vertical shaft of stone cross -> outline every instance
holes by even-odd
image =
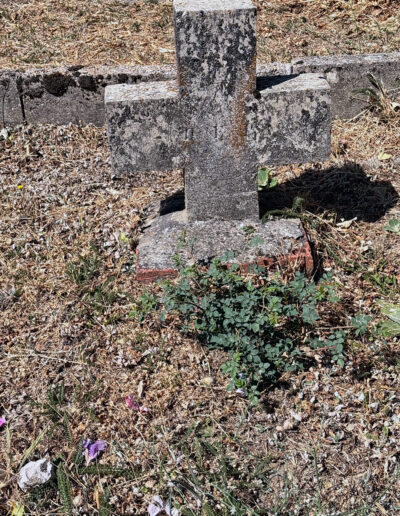
[[[256,81],[256,9],[251,0],[174,0],[174,19],[179,85],[184,124],[186,128],[185,149],[186,156],[185,177],[185,202],[189,220],[223,219],[228,220],[250,219],[257,220],[259,216],[257,186],[257,161],[255,153],[248,144],[247,137],[246,104],[255,89]]]

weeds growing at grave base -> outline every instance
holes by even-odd
[[[226,267],[226,258],[214,259],[206,270],[196,264],[185,268],[182,263],[178,281],[162,283],[163,294],[158,297],[143,294],[132,313],[142,322],[148,312],[158,308],[162,320],[169,313],[178,314],[180,331],[195,337],[209,348],[221,350],[229,354],[229,360],[222,365],[222,370],[229,378],[228,390],[240,389],[247,396],[252,404],[256,404],[260,396],[260,391],[272,384],[285,372],[303,370],[314,362],[309,356],[319,351],[331,361],[343,367],[344,363],[344,344],[349,333],[342,330],[319,332],[318,325],[322,320],[317,308],[324,302],[334,303],[340,300],[335,296],[331,275],[324,275],[317,285],[298,271],[292,280],[285,282],[278,276],[271,279],[264,267],[253,266],[249,277],[243,277],[237,264]],[[356,335],[365,334],[370,318],[354,318]]]

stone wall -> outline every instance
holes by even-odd
[[[33,69],[22,72],[13,70],[0,70],[0,125],[13,126],[25,121],[30,124],[51,123],[58,125],[73,123],[103,125],[105,117],[104,104],[104,90],[107,85],[124,83],[131,84],[150,81],[163,81],[176,78],[176,70],[174,66],[123,66],[113,67],[104,66],[100,67],[64,67],[40,70]],[[392,89],[399,85],[395,82],[400,79],[400,53],[345,56],[328,56],[297,59],[289,63],[274,63],[257,66],[258,77],[297,74],[311,72],[319,73],[327,79],[331,87],[332,97],[332,115],[337,118],[348,119],[358,114],[368,104],[358,99],[353,90],[369,86],[367,74],[371,73],[383,82],[386,88]]]
[[[62,67],[47,69],[33,69],[22,72],[10,70],[0,70],[0,123],[10,126],[16,125],[24,121],[31,124],[40,124],[49,123],[57,125],[72,123],[93,124],[99,126],[104,125],[105,116],[104,103],[104,90],[107,85],[124,83],[131,84],[142,82],[164,80],[174,78],[176,74],[174,67],[169,66],[155,67],[150,66],[116,67],[101,66],[97,67]]]
[[[320,73],[327,79],[331,87],[332,103],[332,117],[346,119],[353,118],[368,105],[360,94],[354,93],[354,90],[371,86],[367,76],[368,72],[382,82],[388,90],[400,87],[400,52],[396,53],[357,55],[329,56],[305,58],[292,61],[292,73]]]

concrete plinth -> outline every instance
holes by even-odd
[[[157,217],[146,230],[140,241],[137,251],[137,280],[147,282],[163,278],[176,276],[178,272],[174,258],[177,254],[185,264],[197,263],[206,266],[216,257],[221,257],[228,252],[235,252],[235,258],[225,263],[239,263],[242,271],[247,272],[250,265],[255,264],[262,266],[286,266],[290,264],[311,274],[313,270],[313,259],[309,243],[300,220],[296,219],[285,219],[268,221],[264,224],[253,220],[235,221],[208,220],[204,221],[188,221],[187,214],[185,210]],[[180,245],[184,237],[184,246]]]

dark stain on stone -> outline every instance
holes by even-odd
[[[76,66],[71,66],[67,68],[69,70],[67,71],[73,72],[77,72],[83,68],[83,66],[81,65],[74,65]],[[77,75],[79,75],[78,73]]]
[[[22,77],[20,76],[18,76],[16,80],[16,84],[18,93],[21,95],[22,93],[23,84]]]
[[[16,80],[16,85],[19,97],[19,100],[21,111],[23,121],[26,122],[26,117],[24,100],[23,91],[23,82],[21,77],[17,75]]]
[[[127,122],[129,122],[132,116],[130,106],[124,105],[119,114],[117,119],[120,124],[122,125],[126,123]]]
[[[122,84],[128,82],[129,78],[129,75],[125,73],[119,73],[121,74],[117,74],[117,80],[119,84]]]
[[[93,76],[87,75],[81,75],[78,79],[78,83],[81,88],[85,90],[94,92],[97,91],[97,85],[95,80]]]
[[[23,76],[19,77],[17,81],[17,87],[20,95],[24,95],[32,99],[39,98],[43,97],[42,77],[39,75],[34,75],[24,78]]]
[[[10,84],[10,79],[8,77],[4,77],[0,79],[0,86],[4,88],[5,88],[6,92],[8,91]]]
[[[71,82],[71,78],[61,73],[57,72],[43,77],[43,84],[46,91],[51,94],[58,97],[62,96],[66,93]]]

